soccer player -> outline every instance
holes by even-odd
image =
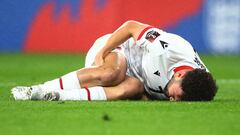
[[[36,85],[29,87],[19,86],[12,89],[12,94],[16,100],[108,100],[131,99],[151,99],[160,100],[209,101],[213,99],[217,91],[217,87],[214,79],[189,42],[177,35],[166,32],[154,27],[135,21],[127,21],[115,31],[111,34],[103,36],[96,40],[94,44],[88,52],[86,58],[85,67],[79,70],[72,72],[54,80],[48,81],[42,84]]]

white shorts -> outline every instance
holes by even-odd
[[[85,61],[85,67],[91,67],[94,62],[95,58],[97,54],[103,47],[106,43],[109,38],[110,38],[111,34],[106,34],[108,35],[105,35],[97,39],[89,50],[86,56]],[[120,53],[124,55],[124,51],[121,49],[115,49],[111,52],[115,52]]]

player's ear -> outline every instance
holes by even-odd
[[[181,71],[176,73],[175,74],[174,76],[176,80],[184,78],[184,77],[186,74],[186,72],[185,71]]]
[[[186,75],[186,72],[183,72],[179,74],[179,77],[182,78]]]

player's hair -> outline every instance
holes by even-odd
[[[187,73],[186,74],[182,81],[182,86],[181,84],[184,93],[181,99],[181,100],[186,101],[209,101],[213,100],[214,97],[217,92],[218,88],[215,81],[210,73],[203,69],[196,69],[191,71],[190,71]]]

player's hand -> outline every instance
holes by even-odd
[[[94,65],[99,66],[103,65],[104,61],[104,56],[102,52],[100,52],[102,51],[98,52],[96,56],[95,55]]]

